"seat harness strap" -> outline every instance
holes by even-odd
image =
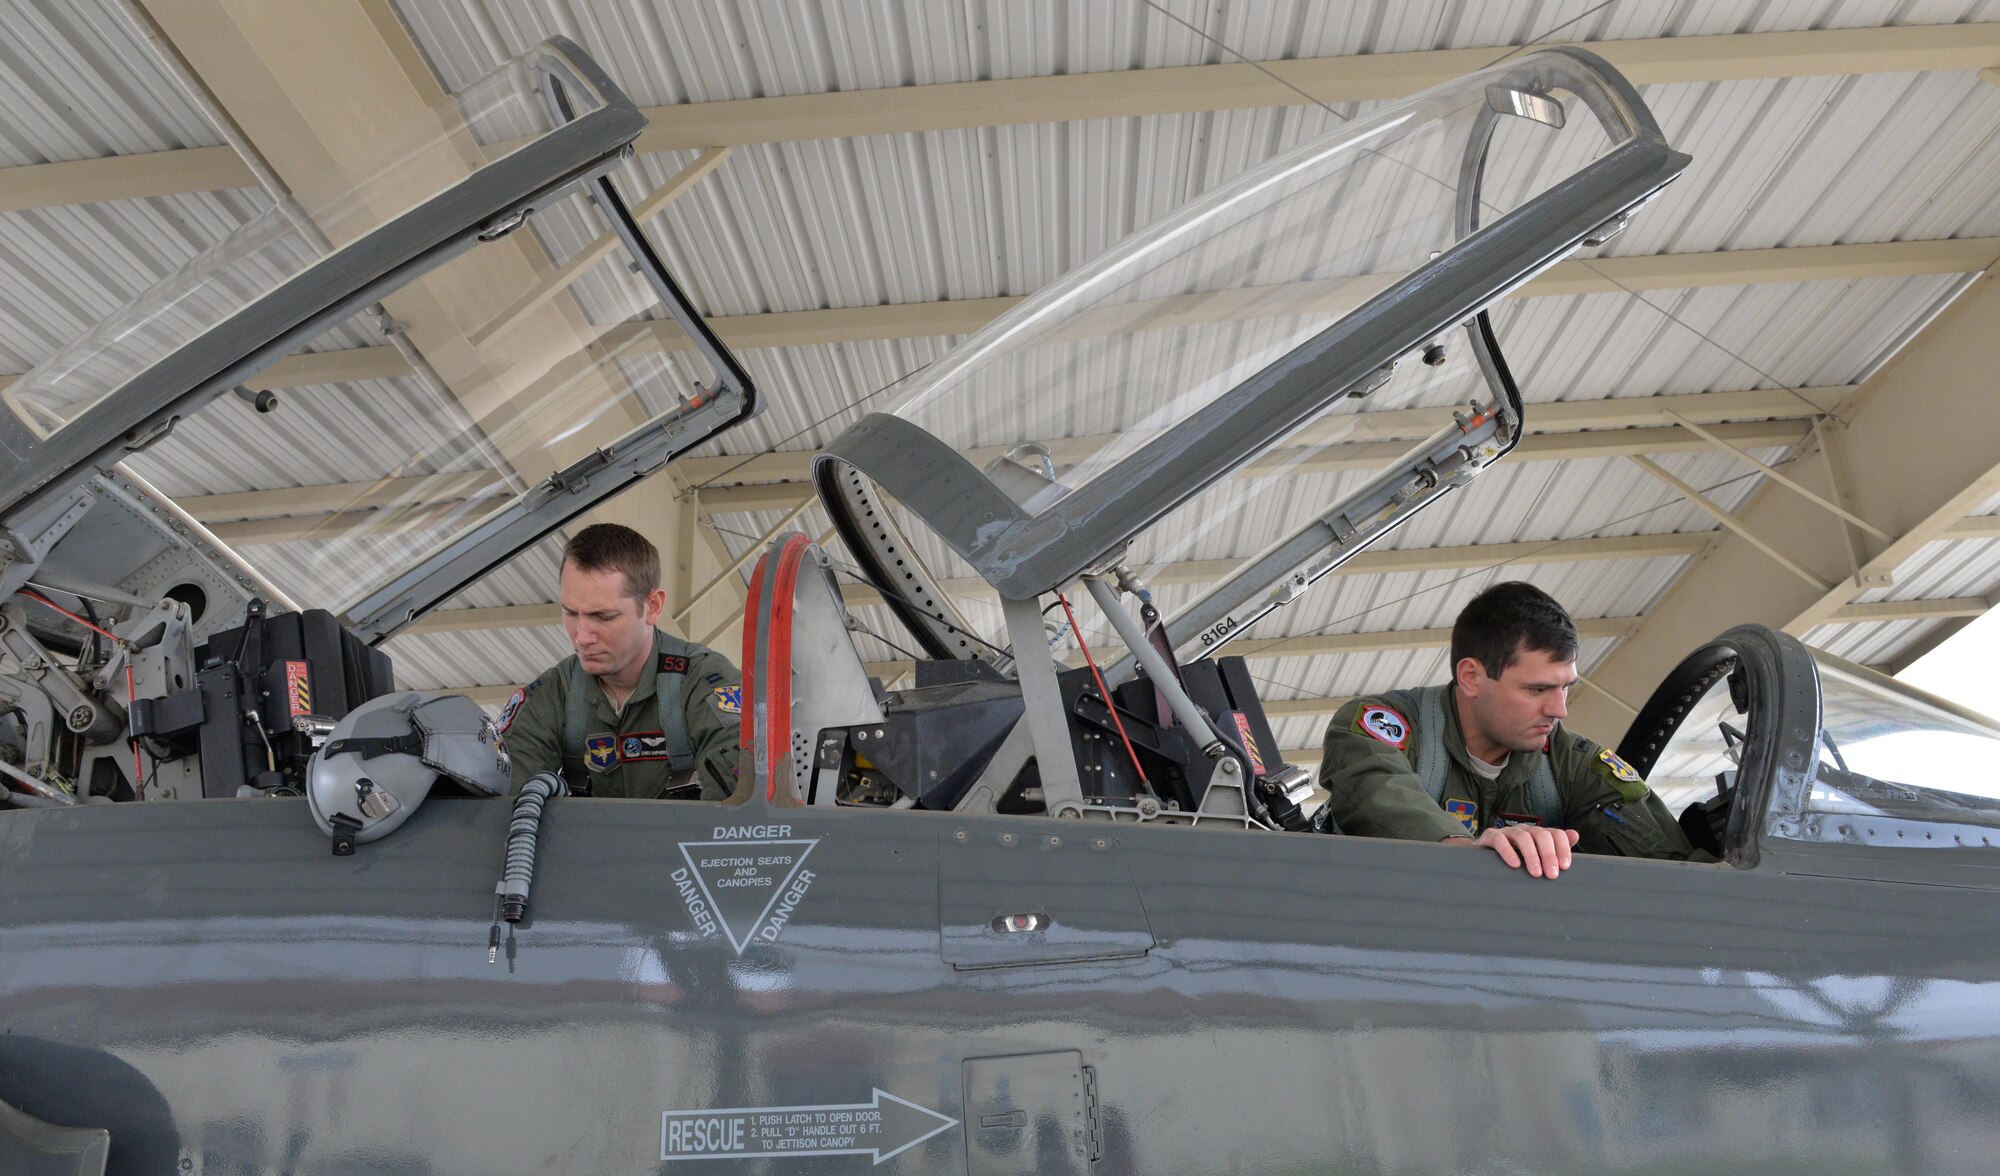
[[[1448,684],[1418,689],[1417,741],[1414,767],[1425,790],[1437,804],[1443,805],[1450,757],[1444,746],[1446,693],[1452,686]],[[1537,754],[1526,790],[1529,807],[1545,826],[1556,827],[1564,814],[1549,758],[1545,752]]]
[[[670,634],[656,632],[654,656],[663,660],[656,673],[656,698],[659,724],[667,744],[669,768],[676,774],[692,770],[696,761],[681,702],[691,646]],[[580,660],[573,654],[562,665],[567,678],[565,719],[562,748],[566,780],[587,780],[585,756],[589,676],[582,670]]]

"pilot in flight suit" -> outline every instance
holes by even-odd
[[[1684,860],[1715,860],[1694,846],[1635,770],[1612,751],[1562,726],[1568,690],[1578,679],[1575,667],[1578,644],[1574,624],[1558,603],[1531,585],[1516,581],[1493,585],[1470,601],[1455,622],[1451,641],[1452,680],[1441,685],[1359,697],[1338,710],[1326,733],[1319,783],[1330,794],[1315,827],[1347,834],[1435,841],[1462,839],[1493,849],[1510,865],[1547,878],[1569,865],[1570,852]]]
[[[1391,692],[1353,700],[1337,713],[1327,731],[1320,782],[1329,792],[1330,815],[1342,833],[1432,841],[1453,837],[1477,838],[1484,828],[1498,824],[1533,824],[1577,830],[1579,852],[1653,858],[1687,859],[1696,853],[1660,799],[1616,753],[1555,723],[1542,752],[1513,753],[1494,779],[1486,778],[1467,751],[1452,690],[1447,686]],[[1443,758],[1427,775],[1439,781],[1434,797],[1416,763],[1431,756]]]
[[[515,790],[531,776],[560,766],[574,794],[598,797],[727,799],[736,788],[741,710],[741,678],[726,656],[660,631],[636,688],[621,708],[614,708],[597,677],[582,672],[574,654],[540,676],[512,697],[501,715],[502,732],[512,761]],[[672,731],[676,718],[681,725],[684,758],[676,768]],[[571,723],[571,700],[582,686],[581,723]],[[574,746],[565,747],[565,726],[576,726]]]
[[[740,674],[723,654],[656,629],[664,604],[657,549],[639,533],[617,524],[596,524],[577,533],[565,547],[561,568],[560,606],[573,653],[510,697],[498,720],[510,756],[515,790],[534,774],[559,769],[575,796],[726,800],[737,790],[742,701]]]

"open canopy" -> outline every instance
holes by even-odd
[[[171,522],[172,535],[87,527],[56,549],[41,572],[158,596],[159,556],[191,533],[207,563],[178,573],[211,597],[217,588],[335,608],[361,636],[378,640],[620,488],[755,411],[751,383],[680,293],[605,174],[623,160],[645,120],[577,47],[558,39],[513,60],[431,110],[422,126],[373,130],[311,206],[280,202],[6,389],[0,446],[12,461],[0,484],[7,528],[32,540],[93,496],[113,495]],[[175,496],[348,484],[347,500],[315,504],[313,525],[259,549],[254,569],[171,506]],[[365,379],[355,396],[319,397],[310,388],[260,398],[257,371],[304,347],[287,362],[337,380]],[[384,347],[406,329],[371,303],[403,286],[426,308],[423,346]]]
[[[909,570],[913,556],[961,560],[1005,598],[1026,599],[1121,558],[1135,567],[1196,556],[1216,539],[1259,532],[1268,518],[1308,518],[1333,504],[1299,500],[1299,478],[1342,467],[1332,447],[1353,438],[1367,411],[1432,407],[1440,433],[1338,508],[1339,525],[1281,540],[1188,613],[1173,634],[1177,646],[1237,616],[1249,600],[1293,579],[1303,586],[1454,484],[1505,453],[1519,433],[1521,405],[1485,308],[1577,250],[1602,243],[1684,166],[1625,82],[1590,54],[1563,49],[1505,62],[1346,124],[1229,182],[1030,298],[916,377],[897,404],[858,422],[821,455],[815,478],[841,532],[934,655],[975,656],[958,632],[992,627],[967,618],[927,574]]]

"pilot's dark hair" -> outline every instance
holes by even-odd
[[[1474,597],[1459,614],[1453,626],[1450,649],[1453,673],[1464,658],[1476,658],[1490,679],[1498,679],[1522,649],[1542,652],[1559,662],[1574,661],[1580,644],[1574,623],[1560,604],[1543,591],[1523,581],[1506,581],[1491,586]]]
[[[563,565],[573,564],[581,570],[589,572],[617,571],[624,574],[630,594],[642,602],[660,585],[661,565],[657,547],[632,528],[613,523],[599,523],[584,528],[569,539],[563,550]]]

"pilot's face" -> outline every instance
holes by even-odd
[[[643,659],[652,651],[655,625],[664,602],[664,592],[657,590],[644,599],[632,595],[624,572],[613,570],[586,570],[564,561],[560,579],[560,606],[566,632],[585,671],[627,686],[636,682]]]
[[[1546,651],[1518,648],[1512,661],[1497,679],[1489,677],[1477,659],[1462,658],[1456,670],[1461,721],[1469,748],[1479,755],[1482,741],[1491,750],[1534,752],[1543,749],[1557,720],[1567,717],[1567,692],[1579,680],[1574,660],[1559,661]]]

